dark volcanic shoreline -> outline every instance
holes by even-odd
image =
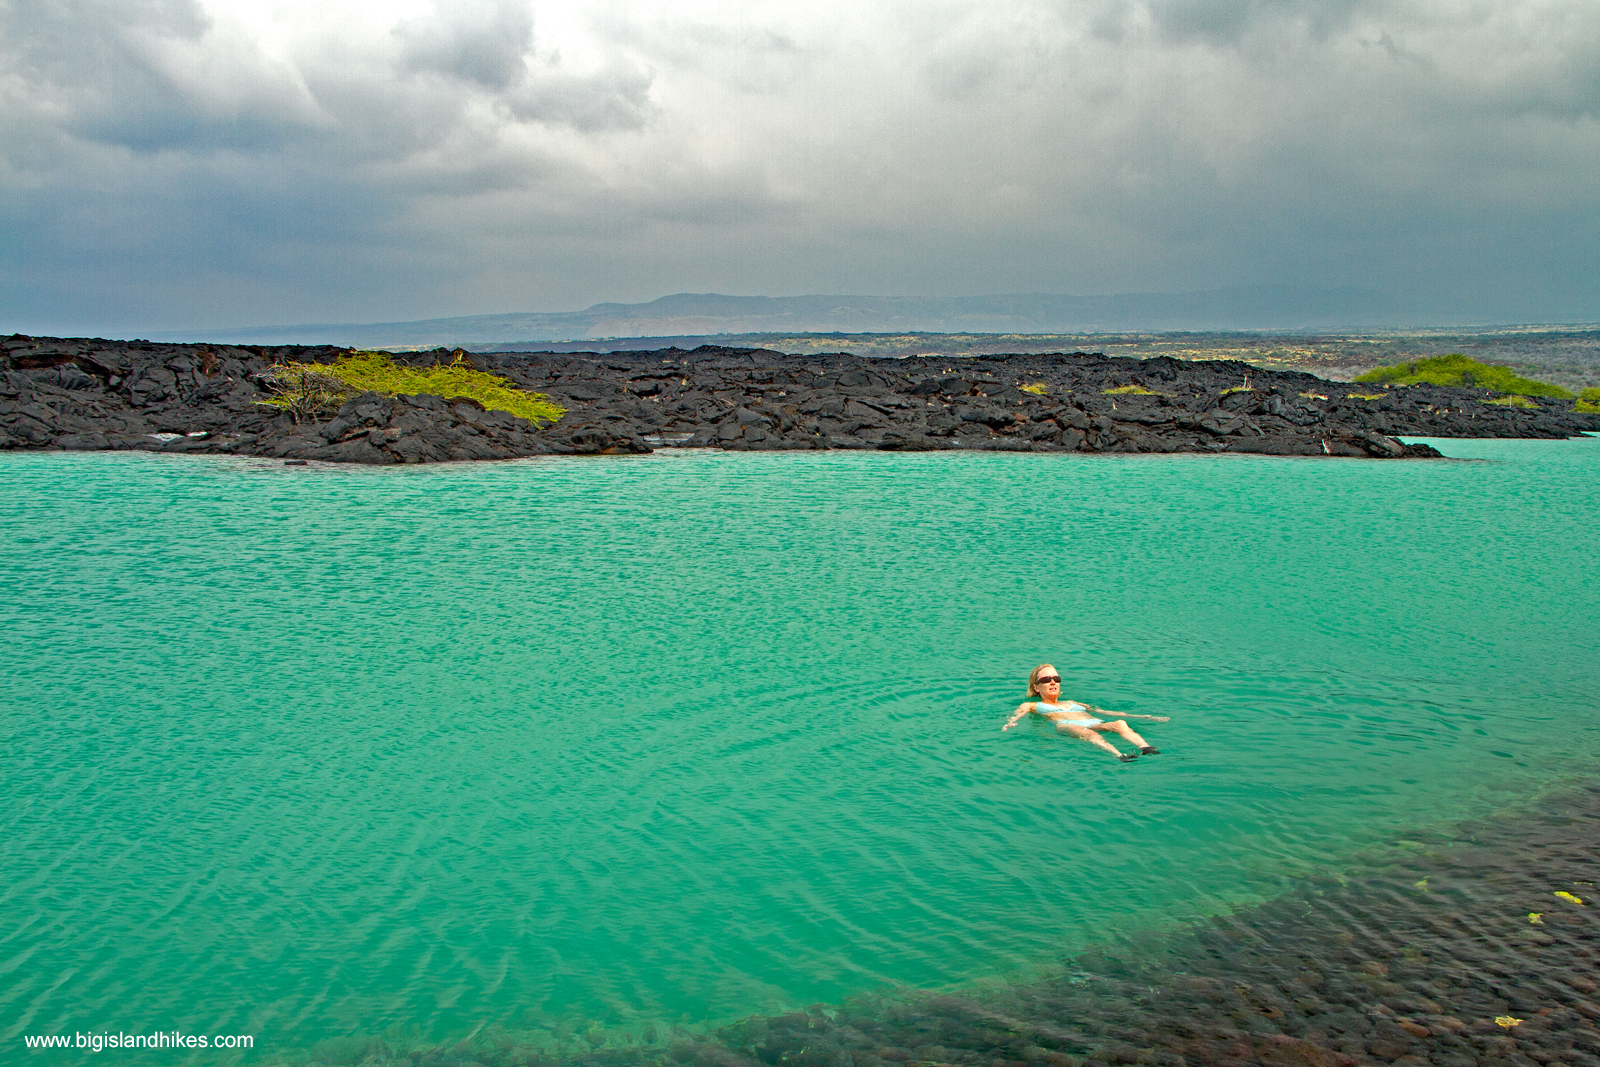
[[[1562,438],[1600,429],[1600,415],[1573,412],[1571,402],[1535,398],[1527,408],[1493,404],[1485,391],[1424,386],[1385,390],[1231,362],[1117,358],[1088,353],[881,360],[846,355],[788,355],[756,349],[703,348],[610,354],[473,353],[471,364],[550,397],[569,410],[559,422],[542,428],[466,399],[365,395],[306,423],[264,404],[272,365],[287,360],[329,363],[345,350],[328,347],[246,347],[13,337],[6,340],[0,375],[0,449],[140,450],[245,455],[372,464],[506,458],[551,454],[644,453],[658,447],[704,446],[736,450],[856,449],[1242,453],[1390,458],[1437,455],[1428,445],[1402,445],[1396,436]],[[418,365],[450,360],[454,354],[442,351],[397,355],[396,360]]]

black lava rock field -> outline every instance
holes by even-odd
[[[1575,412],[1570,401],[1533,398],[1513,407],[1480,390],[1424,386],[1385,389],[1257,368],[1238,362],[1115,358],[1086,353],[945,358],[866,359],[846,354],[796,356],[755,349],[704,348],[609,354],[473,353],[471,365],[548,396],[568,411],[559,421],[542,427],[460,397],[362,395],[316,417],[301,419],[260,402],[272,394],[272,367],[287,360],[332,363],[344,350],[328,347],[242,347],[12,336],[0,343],[0,449],[140,450],[375,464],[509,458],[550,454],[644,453],[660,447],[716,447],[731,450],[869,449],[918,451],[950,449],[1049,452],[1216,452],[1392,458],[1438,455],[1426,445],[1403,445],[1396,436],[1562,438],[1600,429],[1600,415]],[[394,357],[413,366],[449,361],[457,354],[441,350]]]

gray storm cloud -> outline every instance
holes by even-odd
[[[1417,312],[1455,321],[1599,319],[1600,7],[1584,0],[1096,0],[952,2],[905,5],[540,4],[487,0],[387,8],[327,1],[264,16],[257,5],[174,0],[103,3],[0,0],[0,174],[6,329],[88,332],[562,309],[679,291],[927,293],[1172,291],[1268,283],[1377,289]]]
[[[430,71],[477,84],[489,90],[503,90],[526,74],[526,59],[533,46],[532,9],[511,3],[467,2],[401,22],[392,32],[401,44],[404,67],[412,71]]]

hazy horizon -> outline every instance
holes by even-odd
[[[158,332],[150,339],[230,341],[241,343],[322,343],[391,347],[550,343],[647,338],[744,337],[757,334],[816,335],[1111,335],[1129,332],[1349,333],[1430,330],[1582,329],[1587,323],[1500,324],[1428,321],[1387,309],[1372,294],[1355,291],[1292,291],[1270,287],[1169,294],[1114,294],[1082,297],[1053,294],[1011,294],[931,299],[840,294],[779,297],[680,293],[637,304],[601,302],[576,311],[526,312],[379,323],[278,324],[241,328]]]
[[[997,294],[939,299],[841,294],[812,294],[790,297],[750,296],[715,293],[678,293],[635,304],[603,301],[578,310],[515,312],[379,322],[280,323],[97,334],[118,341],[145,340],[168,343],[317,344],[395,349],[461,345],[486,350],[511,345],[653,340],[709,342],[727,336],[742,344],[762,335],[794,337],[927,337],[1018,338],[1214,335],[1331,337],[1336,336],[1516,336],[1535,333],[1581,336],[1600,331],[1600,321],[1534,322],[1447,321],[1385,309],[1375,294],[1346,290],[1284,292],[1283,286],[1173,293],[1076,296],[1061,294]],[[1281,306],[1292,302],[1321,305],[1316,313]]]

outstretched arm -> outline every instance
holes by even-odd
[[[1025,702],[1018,707],[1004,726],[1000,727],[1002,732],[1011,728],[1016,725],[1019,721],[1034,709],[1034,703]]]
[[[1114,719],[1135,719],[1152,722],[1170,722],[1170,717],[1129,713],[1111,712],[1101,708],[1090,705],[1086,705],[1089,711]]]

